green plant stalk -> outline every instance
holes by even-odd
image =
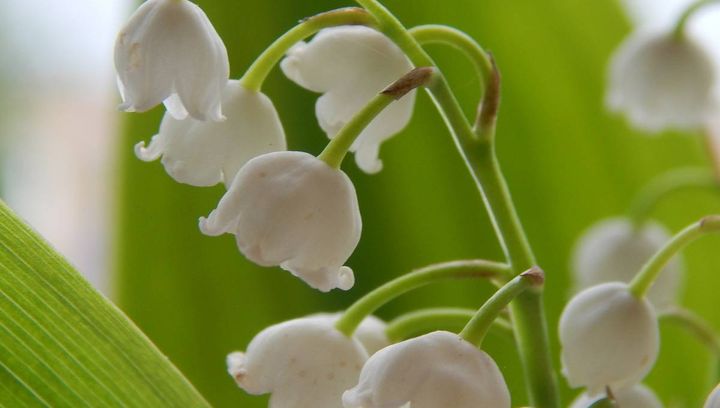
[[[720,338],[710,324],[699,316],[691,311],[680,307],[676,307],[663,311],[658,318],[662,322],[666,322],[677,326],[685,330],[692,335],[699,341],[706,346],[708,350],[714,354],[717,361],[720,356]]]
[[[685,34],[685,29],[688,22],[691,17],[698,11],[702,8],[717,1],[718,0],[698,0],[688,6],[683,12],[678,19],[673,30],[673,34],[674,38],[678,39],[682,39]]]
[[[499,240],[513,271],[517,274],[535,265],[534,257],[518,218],[505,181],[495,158],[492,139],[483,141],[475,133],[463,113],[443,74],[439,74],[428,90],[451,132],[457,145],[478,185]],[[538,289],[524,292],[513,301],[510,306],[517,345],[523,367],[530,404],[538,408],[560,408],[557,382],[550,351],[547,326],[542,299],[542,290]],[[416,66],[437,66],[430,57],[392,14],[375,0],[355,0],[377,19],[377,28],[385,34],[399,46]],[[483,132],[487,135],[485,127],[479,127]],[[490,169],[488,175],[482,172]],[[482,106],[489,106],[484,101]],[[476,144],[479,149],[472,149]]]
[[[463,329],[476,313],[474,309],[455,308],[430,308],[418,310],[404,314],[388,322],[385,330],[385,334],[391,342],[395,343],[420,334],[437,330],[445,330],[457,332]],[[499,316],[497,319],[493,320],[490,331],[507,337],[512,338],[513,334],[512,326],[509,321]]]
[[[240,80],[241,85],[247,89],[260,91],[265,80],[270,72],[284,56],[289,49],[297,43],[313,35],[322,29],[332,27],[346,25],[358,25],[373,26],[375,22],[374,18],[361,8],[349,7],[329,11],[307,18],[278,38],[254,61]]]
[[[413,289],[435,282],[454,279],[485,278],[489,279],[506,277],[510,270],[506,264],[482,260],[462,260],[430,265],[411,272],[386,283],[370,292],[351,305],[336,322],[335,327],[346,336],[351,336],[362,321],[380,307],[395,298]]]
[[[720,231],[720,215],[713,215],[705,217],[699,221],[688,226],[673,237],[644,264],[642,268],[629,284],[630,293],[639,298],[643,298],[667,263],[686,246],[700,237],[707,234]]]
[[[718,180],[712,171],[702,168],[682,168],[668,171],[654,178],[642,188],[633,200],[628,210],[628,214],[633,223],[636,227],[640,227],[647,220],[658,203],[668,196],[676,192],[688,189],[709,189],[720,192],[720,180]]]
[[[544,278],[543,272],[538,268],[534,268],[520,274],[504,285],[489,298],[480,308],[459,334],[464,339],[480,348],[483,340],[495,321],[503,310],[520,294],[524,291],[534,286],[539,286],[543,284]]]

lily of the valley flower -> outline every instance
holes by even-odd
[[[118,82],[123,100],[121,110],[145,112],[164,101],[168,111],[180,120],[188,115],[199,120],[222,120],[221,96],[229,75],[229,66],[226,48],[205,14],[199,7],[187,0],[148,0],[140,6],[120,32],[115,45],[115,65],[118,76]]]
[[[670,32],[638,31],[628,38],[616,52],[611,63],[607,104],[611,110],[624,112],[634,126],[650,131],[658,131],[669,128],[688,129],[701,127],[714,109],[713,91],[716,78],[714,65],[711,58],[689,33],[680,37],[673,36]]]
[[[643,384],[638,384],[633,386],[616,391],[613,391],[613,395],[618,407],[643,408],[661,408],[664,406],[652,390]],[[585,393],[583,393],[571,404],[570,408],[587,408],[591,407],[593,403],[604,397],[605,394],[592,397]]]
[[[720,408],[720,385],[718,385],[711,393],[706,401],[704,405],[704,408]]]
[[[304,88],[324,94],[317,100],[315,111],[320,125],[330,138],[334,137],[346,123],[380,91],[412,69],[412,65],[400,49],[384,35],[372,29],[362,26],[344,26],[322,30],[308,43],[299,43],[289,51],[281,66],[286,76]],[[415,97],[414,90],[379,114],[361,133],[351,148],[359,167],[365,172],[374,173],[381,170],[382,164],[378,157],[380,144],[403,129],[411,118]]]
[[[321,291],[328,291],[334,288],[346,290],[354,285],[354,277],[351,269],[343,265],[355,249],[361,234],[361,221],[356,193],[352,182],[341,170],[333,168],[310,154],[302,152],[285,151],[265,154],[252,159],[242,167],[216,209],[211,212],[207,219],[200,218],[200,230],[207,235],[235,234],[238,247],[247,258],[262,266],[280,266]]]
[[[285,137],[281,123],[273,104],[264,94],[243,88],[238,81],[232,80],[227,83],[223,96],[223,109],[227,119],[221,122],[201,121],[191,118],[179,120],[166,113],[160,126],[160,131],[145,148],[143,141],[136,145],[136,154],[141,160],[149,161],[157,159],[162,155],[162,162],[169,175],[179,182],[197,186],[209,186],[222,182],[229,186],[240,168],[252,158],[262,154],[286,149]]]
[[[574,274],[576,291],[578,291],[601,283],[615,281],[630,282],[646,261],[670,239],[669,233],[659,223],[647,222],[638,227],[633,226],[630,220],[622,218],[613,218],[599,222],[586,231],[579,240],[574,252],[572,269]],[[682,266],[680,260],[674,259],[663,270],[648,293],[649,299],[659,311],[674,305],[677,299],[682,275]]]
[[[347,337],[335,329],[332,320],[325,317],[310,316],[281,323],[265,329],[252,340],[245,353],[235,352],[227,357],[228,371],[238,385],[250,394],[259,394],[272,393],[269,408],[339,408],[342,392],[356,384],[362,366],[367,359],[367,354],[363,346],[357,339]]]
[[[367,351],[368,355],[372,355],[379,350],[388,346],[391,344],[385,332],[386,327],[386,323],[375,316],[371,315],[364,319],[354,332],[353,337],[359,340]],[[324,318],[334,324],[342,314],[340,313],[320,313],[309,317]]]
[[[600,392],[607,386],[614,390],[639,383],[652,367],[657,357],[659,346],[659,330],[655,312],[651,304],[644,298],[637,298],[630,293],[627,285],[620,282],[611,282],[597,285],[584,290],[571,299],[563,311],[560,322],[560,339],[562,346],[563,373],[572,387],[586,387],[590,396]]]
[[[510,395],[503,377],[494,361],[485,353],[455,334],[442,331],[438,331],[389,346],[375,353],[365,364],[360,375],[359,384],[343,394],[343,403],[346,408],[399,408],[408,403],[410,408],[428,408],[443,407],[466,408],[488,407],[501,408],[510,407]]]

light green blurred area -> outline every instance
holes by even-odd
[[[500,260],[502,256],[481,201],[444,126],[426,95],[420,96],[411,125],[382,147],[383,171],[374,177],[360,173],[351,159],[343,166],[356,184],[364,225],[361,243],[349,262],[358,280],[352,291],[321,294],[282,270],[256,267],[241,257],[230,234],[217,238],[200,235],[196,219],[212,211],[223,192],[221,187],[201,189],[178,184],[168,177],[159,163],[146,164],[134,158],[131,146],[157,132],[161,112],[128,116],[122,150],[115,299],[133,319],[215,406],[266,407],[267,398],[246,396],[225,373],[224,357],[228,352],[244,348],[255,334],[270,324],[322,310],[338,310],[390,278],[432,262],[473,257]],[[594,221],[622,213],[642,184],[664,170],[686,165],[708,165],[700,135],[666,134],[652,138],[630,130],[623,120],[606,113],[603,106],[604,75],[609,56],[630,29],[615,1],[585,2],[566,0],[407,1],[393,0],[385,3],[408,26],[429,23],[448,23],[469,33],[494,54],[503,75],[503,98],[498,130],[498,152],[521,217],[547,277],[546,299],[554,356],[559,356],[556,327],[569,287],[568,258],[575,238]],[[352,3],[332,1],[241,2],[210,0],[198,1],[221,34],[229,50],[233,77],[239,77],[258,53],[302,17]],[[669,406],[698,407],[711,387],[709,355],[687,333],[664,327],[660,360],[647,381]],[[264,87],[280,113],[292,149],[319,153],[327,140],[314,119],[314,95],[292,84],[276,69]],[[686,254],[687,274],[683,303],[720,327],[716,290],[719,286],[720,240],[713,236],[691,247]],[[440,284],[408,294],[381,310],[379,316],[389,318],[424,305],[478,307],[490,292],[487,283],[463,281]],[[656,216],[673,231],[720,208],[720,200],[712,193],[685,193],[660,204]],[[435,46],[429,49],[453,85],[469,115],[474,112],[479,89],[470,64],[454,51]],[[514,407],[526,404],[520,369],[513,344],[492,335],[485,347],[496,359],[512,389]],[[575,395],[560,379],[566,403]]]

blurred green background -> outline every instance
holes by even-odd
[[[444,126],[426,95],[421,95],[411,125],[382,147],[383,171],[374,177],[360,173],[351,159],[343,166],[356,185],[364,224],[362,240],[349,262],[358,280],[352,291],[321,294],[284,271],[256,267],[243,258],[230,235],[214,238],[200,235],[196,219],[211,212],[224,190],[220,187],[202,189],[178,184],[168,177],[159,163],[146,164],[134,158],[132,146],[156,133],[162,112],[126,116],[124,136],[120,145],[121,165],[114,297],[131,317],[216,407],[266,407],[266,397],[247,396],[225,373],[225,354],[244,349],[252,337],[269,324],[320,311],[338,310],[388,279],[432,262],[474,257],[500,260],[502,256],[481,201]],[[406,1],[394,0],[384,2],[407,26],[440,22],[463,29],[494,53],[503,75],[503,99],[498,129],[498,152],[522,220],[547,277],[546,300],[554,354],[558,356],[556,325],[569,288],[568,257],[577,236],[594,221],[622,213],[639,187],[664,170],[687,165],[708,165],[700,135],[664,134],[654,138],[632,131],[621,118],[609,116],[603,108],[604,76],[609,55],[631,29],[618,5],[614,1],[582,2],[567,0]],[[232,76],[237,78],[264,47],[303,17],[353,3],[321,0],[309,1],[238,2],[222,0],[198,0],[229,48]],[[661,356],[648,381],[668,406],[698,407],[711,387],[711,358],[693,338],[675,328],[663,327]],[[292,149],[319,153],[327,139],[314,119],[315,95],[292,84],[276,69],[264,88],[278,109]],[[686,251],[687,274],[683,303],[720,327],[716,290],[719,286],[720,239],[711,236]],[[440,284],[408,294],[379,311],[387,319],[424,305],[478,307],[490,292],[488,283],[463,281]],[[720,200],[712,193],[688,192],[661,203],[655,217],[674,231],[708,213],[718,212]],[[479,89],[470,63],[454,51],[435,45],[429,49],[452,84],[469,115],[474,112]],[[520,369],[513,344],[493,335],[486,342],[486,349],[495,357],[512,389],[514,407],[526,404]],[[566,404],[576,394],[560,379]]]

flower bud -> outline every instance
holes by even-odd
[[[638,128],[653,131],[660,131],[668,128],[689,129],[700,127],[713,111],[713,92],[715,80],[715,68],[711,58],[698,42],[687,33],[681,37],[677,37],[668,32],[656,32],[638,31],[629,37],[618,49],[611,62],[607,105],[611,110],[624,112],[632,124]]]
[[[575,280],[575,290],[578,291],[601,283],[613,281],[630,282],[643,266],[671,237],[664,227],[654,222],[647,222],[638,227],[632,225],[630,220],[623,218],[613,218],[599,222],[583,233],[574,250],[572,268]],[[682,265],[678,259],[673,259],[661,272],[648,293],[648,298],[659,311],[675,305],[677,299],[682,275]]]
[[[245,353],[236,352],[228,355],[227,361],[229,373],[240,387],[250,394],[272,393],[269,406],[285,408],[337,408],[340,404],[342,392],[356,383],[362,366],[367,358],[367,353],[358,340],[347,337],[335,329],[331,320],[324,317],[306,317],[285,322],[268,327],[257,335],[250,343]]]
[[[389,39],[375,30],[362,26],[341,26],[322,30],[308,43],[299,43],[288,52],[287,56],[281,63],[281,68],[287,77],[306,89],[324,94],[317,100],[315,112],[321,127],[332,139],[349,120],[379,92],[412,69],[412,65],[402,51]],[[380,144],[402,130],[411,118],[415,97],[415,90],[385,109],[362,131],[351,148],[359,167],[368,174],[381,171],[382,163],[378,157]]]
[[[649,387],[642,384],[637,384],[617,391],[613,390],[613,395],[617,405],[621,408],[627,407],[630,408],[663,408],[663,404]],[[604,394],[591,397],[586,393],[582,393],[571,405],[570,408],[588,408],[600,399],[604,398]]]
[[[334,288],[346,290],[354,285],[354,277],[351,269],[343,265],[352,253],[359,241],[361,230],[361,221],[356,193],[352,182],[341,170],[333,168],[312,155],[302,152],[284,151],[265,154],[252,159],[241,168],[229,189],[208,217],[200,219],[200,230],[207,235],[235,234],[238,247],[247,258],[262,266],[279,266],[321,291],[328,291]]]
[[[711,393],[706,401],[704,405],[704,408],[720,408],[720,385],[718,385]]]
[[[346,408],[399,408],[408,403],[411,408],[433,408],[442,407],[465,408],[490,407],[497,408],[510,407],[510,395],[502,375],[492,358],[454,333],[437,331],[432,333],[391,345],[375,353],[365,364],[360,375],[359,384],[343,394],[343,403]]]
[[[635,384],[641,381],[651,368],[656,360],[659,348],[659,331],[655,312],[651,304],[644,298],[637,298],[630,293],[627,285],[619,282],[611,282],[597,285],[584,290],[571,299],[562,313],[559,330],[562,352],[563,372],[572,387],[586,387],[590,396],[600,392],[607,386],[614,390]]]
[[[134,146],[136,154],[141,160],[148,161],[156,160],[162,155],[162,163],[169,175],[176,181],[196,186],[210,186],[222,182],[229,186],[240,168],[252,158],[262,154],[286,149],[285,137],[281,123],[273,104],[264,94],[243,88],[238,81],[232,80],[227,83],[223,96],[223,107],[227,120],[221,122],[201,121],[191,118],[178,120],[168,113],[163,117],[159,133],[154,136],[146,148],[143,141]]]
[[[229,75],[229,64],[226,48],[205,14],[199,7],[187,0],[148,0],[140,6],[120,32],[115,43],[115,65],[118,76],[118,83],[123,100],[121,110],[145,112],[164,101],[168,111],[180,120],[188,114],[198,120],[222,120],[221,106],[221,96]]]

